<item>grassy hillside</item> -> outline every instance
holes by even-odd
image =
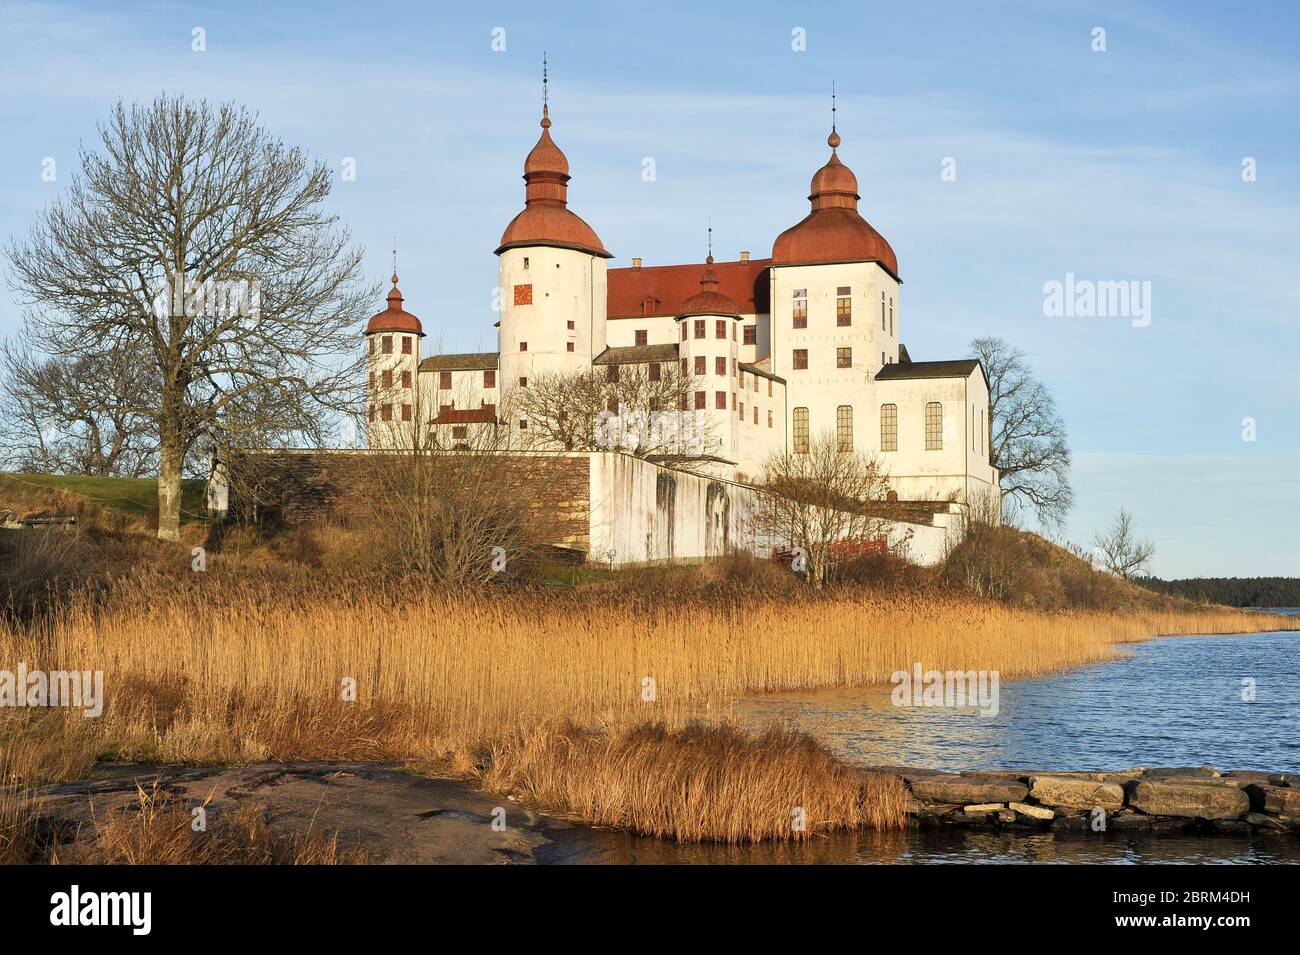
[[[108,508],[126,515],[156,520],[158,505],[157,481],[153,478],[94,477],[81,475],[18,474],[0,474],[0,507],[14,510],[19,517],[32,513],[74,513],[80,517],[93,517],[95,508]],[[201,480],[184,480],[182,484],[182,522],[202,521],[205,517],[205,482]]]

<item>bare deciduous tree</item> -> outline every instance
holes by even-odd
[[[841,557],[852,557],[886,544],[888,509],[885,503],[890,488],[887,476],[876,458],[852,451],[839,451],[836,434],[829,430],[811,440],[807,453],[777,452],[770,456],[764,466],[765,479],[759,487],[763,494],[750,518],[754,539],[785,542],[800,549],[808,582],[818,588],[827,580],[834,562]]]
[[[1117,576],[1127,580],[1139,575],[1147,568],[1155,553],[1154,543],[1148,539],[1138,539],[1135,532],[1132,515],[1122,507],[1114,522],[1106,532],[1097,534],[1092,541],[1105,569]]]
[[[154,466],[156,447],[147,417],[139,410],[149,404],[152,384],[141,356],[120,348],[74,357],[43,358],[19,342],[10,341],[0,347],[0,405],[3,409],[4,442],[9,451],[7,464],[15,469],[59,473],[138,477]]]
[[[676,360],[657,363],[657,372],[647,363],[596,366],[592,371],[546,374],[530,380],[526,388],[512,389],[515,410],[528,421],[530,442],[534,446],[573,451],[613,449],[687,468],[715,445],[716,426],[711,415],[695,412],[694,394],[704,386],[696,376],[682,373]]]
[[[983,364],[990,388],[990,462],[999,470],[1003,502],[1031,509],[1044,526],[1060,526],[1073,503],[1074,496],[1069,480],[1070,453],[1064,422],[1057,413],[1053,396],[1043,384],[1034,378],[1023,353],[997,337],[982,337],[971,342],[970,347]]]
[[[115,349],[144,354],[151,384],[149,405],[139,410],[150,421],[158,446],[159,538],[179,538],[180,480],[186,458],[204,438],[220,444],[223,432],[236,427],[261,434],[297,431],[306,442],[324,439],[328,412],[353,408],[360,371],[354,324],[380,289],[360,287],[361,253],[323,206],[333,183],[330,169],[272,136],[243,108],[163,96],[146,105],[118,105],[99,131],[101,152],[82,151],[80,171],[64,195],[43,212],[27,238],[8,245],[12,285],[29,304],[28,335],[45,353],[80,357]]]

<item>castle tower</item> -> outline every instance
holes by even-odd
[[[592,358],[606,348],[607,287],[606,260],[612,257],[592,228],[567,207],[567,189],[570,178],[567,158],[551,138],[548,107],[544,102],[540,138],[525,160],[526,206],[507,226],[495,254],[499,255],[499,285],[502,297],[499,343],[503,390],[523,386],[527,379],[550,374],[589,371]]]
[[[734,301],[719,291],[719,281],[713,267],[713,256],[709,254],[700,282],[701,290],[685,301],[675,319],[678,324],[679,351],[683,375],[696,377],[696,394],[692,405],[701,431],[714,444],[703,451],[735,463],[739,461],[738,420],[741,410],[738,384],[741,316]]]
[[[387,297],[387,308],[373,316],[368,323],[365,332],[368,343],[367,368],[368,373],[367,390],[369,448],[408,448],[412,446],[421,413],[427,421],[429,409],[420,410],[418,395],[418,370],[420,359],[420,339],[424,336],[420,319],[403,309],[404,298],[398,286],[398,276],[395,271],[391,279],[393,286]]]
[[[811,211],[804,219],[779,235],[773,246],[771,273],[771,318],[772,370],[787,380],[787,447],[797,452],[816,436],[831,431],[842,441],[859,450],[872,446],[867,432],[877,413],[871,394],[874,377],[885,365],[897,362],[899,345],[898,298],[900,284],[896,257],[888,242],[860,215],[857,177],[837,156],[841,138],[833,126],[827,141],[832,150],[829,160],[813,175],[810,192]]]

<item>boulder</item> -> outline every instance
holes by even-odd
[[[1030,778],[1030,796],[1043,805],[1086,809],[1099,806],[1108,810],[1121,808],[1124,804],[1124,788],[1117,783],[1059,776],[1035,776]]]
[[[999,822],[1003,824],[1012,824],[1016,822],[1018,817],[1016,812],[1010,809],[1001,809],[996,811],[995,815]]]
[[[1043,807],[1030,805],[1018,802],[1010,802],[1008,808],[1022,815],[1039,820],[1050,820],[1054,818],[1055,814],[1053,810]]]
[[[1024,800],[1029,790],[1023,783],[1005,777],[950,776],[946,777],[918,776],[909,780],[914,796],[927,802],[958,803],[965,805],[988,803],[1004,803]]]
[[[1130,805],[1151,815],[1209,819],[1237,819],[1250,810],[1250,800],[1244,791],[1231,786],[1216,786],[1185,782],[1152,782],[1145,779],[1133,785],[1129,794]]]
[[[1270,785],[1252,784],[1246,788],[1254,810],[1282,816],[1300,815],[1300,789]]]

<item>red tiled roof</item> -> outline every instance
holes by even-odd
[[[608,271],[608,318],[615,319],[678,315],[685,302],[700,291],[700,279],[705,263],[666,266],[612,269]],[[752,259],[747,262],[715,262],[712,267],[719,283],[718,292],[735,303],[737,311],[741,314],[768,313],[769,283],[767,269],[771,259]]]
[[[387,297],[388,308],[374,315],[368,323],[365,331],[367,335],[379,332],[406,332],[423,336],[420,320],[414,315],[402,309],[404,298],[397,286],[398,277],[395,272],[392,277],[393,287]]]

